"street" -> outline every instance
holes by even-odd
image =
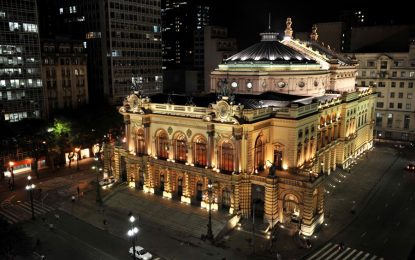
[[[0,214],[11,222],[21,224],[31,237],[41,240],[42,248],[35,248],[36,252],[44,254],[51,259],[127,259],[131,241],[126,234],[129,228],[128,215],[130,211],[137,217],[138,234],[136,243],[150,251],[155,259],[267,259],[276,256],[277,250],[284,259],[340,259],[352,257],[356,259],[407,259],[415,242],[413,235],[415,224],[412,220],[415,216],[414,199],[415,173],[402,170],[410,157],[414,156],[414,151],[397,149],[386,145],[377,147],[366,156],[357,159],[357,164],[349,171],[339,169],[327,177],[326,212],[326,224],[311,237],[312,249],[303,248],[292,232],[279,228],[272,252],[270,248],[270,240],[259,234],[255,234],[255,241],[252,245],[252,230],[249,221],[238,230],[232,231],[215,245],[200,239],[200,235],[206,232],[207,212],[197,207],[186,205],[130,188],[123,184],[102,190],[103,206],[96,203],[95,175],[86,161],[81,172],[65,168],[61,174],[36,181],[37,185],[42,185],[43,206],[41,200],[35,200],[36,221],[30,221],[30,208],[27,192],[22,189],[24,180],[16,180],[20,187],[14,191],[3,190],[0,195],[2,199]],[[227,216],[215,211],[212,217],[214,233],[217,233],[226,222]],[[71,195],[77,195],[76,187],[80,187],[85,196],[76,197],[76,202],[71,202]],[[342,252],[337,249],[340,242],[346,246]],[[54,223],[54,231],[49,230],[48,223]],[[59,214],[59,221],[53,216]]]

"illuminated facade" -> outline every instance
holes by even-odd
[[[288,36],[280,43],[272,33],[264,33],[263,38],[266,43],[257,45],[232,56],[211,73],[212,83],[212,93],[202,97],[189,97],[177,95],[158,95],[148,98],[136,93],[127,97],[119,112],[124,116],[126,137],[125,143],[116,145],[105,145],[105,174],[112,174],[121,179],[133,181],[146,192],[157,194],[186,203],[200,203],[201,208],[208,204],[207,185],[210,179],[213,183],[213,208],[250,217],[255,204],[255,216],[260,217],[271,226],[281,223],[288,227],[301,228],[303,235],[311,235],[324,220],[324,177],[338,167],[347,168],[357,155],[372,147],[375,97],[370,88],[355,89],[354,82],[356,67],[355,62],[331,58],[331,51],[321,47],[318,52],[314,46],[319,46],[316,42],[307,44],[294,41]]]
[[[414,118],[415,104],[414,88],[415,80],[415,41],[412,41],[409,48],[409,52],[379,53],[356,53],[355,55],[360,64],[357,79],[360,86],[376,86],[376,90],[378,95],[376,106],[376,138],[381,139],[389,139],[407,141],[415,141],[415,116]]]

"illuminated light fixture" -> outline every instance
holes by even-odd
[[[284,60],[290,60],[290,57],[286,56],[284,56]]]
[[[288,169],[288,165],[284,164],[283,167],[284,170],[287,170]]]
[[[296,56],[297,60],[301,60],[303,59],[299,56]]]
[[[261,58],[262,57],[258,56],[253,59],[255,60],[260,60]]]
[[[248,89],[251,89],[253,86],[252,82],[248,82],[246,85]]]
[[[270,60],[275,60],[277,58],[274,56],[270,56]]]
[[[234,89],[235,88],[238,86],[237,81],[236,83],[235,81],[231,83],[231,85]]]
[[[249,57],[245,56],[240,59],[243,61],[244,61]]]

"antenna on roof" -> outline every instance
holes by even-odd
[[[271,31],[271,13],[269,13],[269,21],[268,30]]]

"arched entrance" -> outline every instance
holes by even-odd
[[[196,202],[199,203],[202,201],[203,195],[203,184],[199,181],[196,186]]]
[[[299,199],[293,194],[286,194],[283,199],[283,207],[284,223],[292,223],[299,224],[300,222],[300,210]]]
[[[256,185],[257,184],[252,184],[251,189],[252,198],[251,205],[252,206],[251,211],[251,216],[255,222],[256,223],[263,223],[264,213],[265,189],[264,186]]]
[[[227,188],[226,188],[222,190],[222,197],[221,208],[226,211],[229,211],[231,204],[231,190],[230,190]]]
[[[180,199],[183,194],[183,180],[180,176],[178,179],[177,186],[178,184],[177,189],[177,194]]]

